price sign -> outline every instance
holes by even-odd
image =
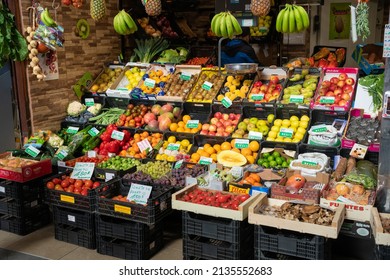
[[[92,136],[93,137],[99,134],[100,131],[94,127],[92,128],[88,131],[88,134]]]
[[[145,139],[137,143],[137,145],[139,148],[141,153],[146,150],[146,152],[148,152],[153,149],[149,141],[147,140],[149,139]]]
[[[96,151],[92,150],[87,152],[87,156],[90,158],[95,158],[97,155]]]
[[[68,221],[72,222],[76,222],[76,220],[75,216],[71,215],[67,215],[68,219]]]
[[[113,130],[111,136],[111,138],[117,140],[122,141],[124,137],[124,132],[116,131],[118,130]]]
[[[71,126],[67,128],[66,133],[71,134],[75,134],[80,130],[78,129],[80,128]]]
[[[331,96],[324,96],[320,97],[319,103],[322,104],[334,104],[335,102],[335,97]]]
[[[230,172],[234,178],[241,178],[243,175],[243,167],[238,166],[234,166],[230,171]]]
[[[314,161],[304,160],[302,161],[302,165],[312,166],[316,166],[317,164],[318,163]]]
[[[128,195],[127,194],[127,199],[130,201],[134,201],[139,204],[146,204],[148,199],[150,196],[152,190],[152,186],[145,185],[133,183],[131,183],[130,189]]]
[[[312,132],[316,133],[327,132],[328,130],[326,126],[324,125],[319,125],[317,126],[313,126],[312,128]]]
[[[304,99],[303,95],[291,95],[289,101],[291,103],[297,103],[302,104],[304,100]]]
[[[1,186],[0,187],[0,192],[5,193],[5,187]]]
[[[260,101],[264,99],[264,94],[252,94],[250,98],[253,100],[258,101]]]
[[[249,146],[249,140],[247,139],[236,139],[235,142],[235,148],[241,149],[246,148],[250,147]]]
[[[294,131],[291,129],[285,128],[281,128],[279,132],[279,136],[281,137],[292,138],[293,136]]]
[[[221,102],[224,107],[229,108],[231,105],[232,107],[232,102],[228,97],[224,97],[221,101]]]
[[[88,180],[92,177],[95,165],[95,163],[85,162],[76,162],[75,166],[72,173],[71,174],[71,178],[74,179]]]
[[[213,84],[207,81],[205,81],[202,85],[202,89],[209,90],[212,88]]]
[[[66,163],[63,161],[57,161],[57,166],[64,167],[66,167]]]
[[[155,87],[155,82],[156,84],[155,80],[148,78],[147,77],[144,81],[144,85],[148,87],[153,88]]]
[[[26,148],[25,152],[31,156],[35,158],[40,152],[40,150],[39,150],[32,145],[30,145]]]
[[[178,151],[180,147],[180,144],[178,144],[170,143],[169,145],[168,143],[167,150],[172,151]]]
[[[182,165],[184,161],[185,160],[180,160],[176,162],[174,166],[175,169],[179,169]]]
[[[93,98],[86,98],[85,101],[85,105],[89,107],[92,106],[94,106],[95,103]]]
[[[210,165],[212,162],[212,158],[201,156],[200,159],[199,164],[206,165]]]
[[[262,140],[263,136],[261,132],[251,131],[250,131],[248,135],[248,139],[253,140]]]
[[[180,79],[185,81],[189,81],[190,80],[192,75],[189,73],[182,72],[180,76]]]
[[[69,153],[65,150],[61,150],[57,155],[57,158],[61,160],[63,160],[68,154]]]
[[[189,120],[188,122],[187,120],[186,127],[189,128],[197,128],[199,124],[199,120]]]

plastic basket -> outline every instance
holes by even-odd
[[[154,234],[158,232],[162,232],[162,225],[161,223],[154,225],[148,225],[141,223],[125,220],[125,219],[102,215],[96,215],[96,232],[98,236],[110,237],[115,238],[122,239],[131,242],[143,243],[151,239]]]
[[[390,260],[390,246],[378,245],[377,245],[375,249],[375,254],[377,259],[380,260]]]
[[[194,235],[211,238],[232,243],[239,243],[245,239],[252,234],[253,230],[253,225],[248,223],[247,219],[243,221],[239,221],[228,219],[223,218],[219,218],[183,211],[182,214],[183,222],[182,226],[183,234],[188,235]]]
[[[83,229],[78,228],[67,225],[61,224],[56,224],[55,227],[55,239],[69,243],[73,244],[90,249],[96,249],[96,238],[95,231],[90,231]]]
[[[335,111],[321,110],[315,109],[313,110],[312,111],[312,117],[311,124],[312,126],[321,124],[332,125],[335,119],[339,119],[348,120],[349,111]]]
[[[5,214],[7,214],[11,216],[22,218],[26,216],[35,206],[43,204],[42,203],[42,197],[38,196],[25,200],[20,200],[8,197],[0,198],[0,213]]]
[[[20,201],[25,201],[37,199],[39,197],[43,194],[43,185],[42,180],[36,180],[26,183],[21,183],[10,181],[4,181],[0,182],[0,198],[2,197],[13,198]]]
[[[273,228],[261,226],[255,226],[255,248],[263,252],[270,252],[277,253],[299,258],[317,260],[326,258],[326,239],[321,236],[312,235]]]
[[[160,250],[163,246],[163,238],[162,234],[156,234],[153,238],[146,241],[142,243],[135,242],[131,242],[115,238],[109,237],[97,236],[97,252],[100,254],[107,255],[123,259],[134,260],[145,260],[151,257]]]
[[[95,214],[89,212],[77,210],[54,206],[53,209],[53,219],[55,224],[60,224],[67,225],[86,230],[91,231],[95,231]]]

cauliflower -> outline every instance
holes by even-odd
[[[77,101],[72,101],[68,106],[67,110],[67,114],[71,116],[77,116],[81,114],[86,108],[86,106],[81,103]]]
[[[99,114],[102,108],[102,105],[99,103],[95,103],[95,104],[87,109],[87,111],[88,111],[94,115],[97,116],[95,115]]]

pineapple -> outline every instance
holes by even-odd
[[[99,21],[100,20],[105,16],[106,10],[105,0],[91,0],[90,5],[90,12],[91,16],[95,21]]]
[[[161,4],[161,0],[148,0],[145,5],[145,9],[146,13],[150,16],[157,16],[161,14],[162,7]]]
[[[265,16],[269,13],[271,5],[271,0],[251,0],[251,3],[250,8],[254,16]]]

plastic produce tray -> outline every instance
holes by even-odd
[[[162,225],[161,223],[154,225],[148,225],[141,223],[126,220],[121,218],[117,218],[103,215],[96,215],[96,232],[98,236],[110,237],[115,238],[122,239],[131,242],[143,243],[151,239],[154,234],[158,232],[162,232]]]
[[[69,243],[73,244],[90,249],[96,249],[96,238],[95,231],[90,231],[66,225],[60,224],[56,224],[55,227],[55,239]]]
[[[68,208],[53,206],[53,219],[55,224],[60,224],[67,225],[86,230],[93,231],[95,230],[95,214],[89,212],[77,210],[69,209]]]
[[[43,194],[43,185],[42,180],[37,180],[26,183],[21,183],[10,181],[0,181],[0,198],[2,197],[13,198],[17,200],[22,201],[32,200],[36,199]]]
[[[22,218],[26,216],[35,206],[43,204],[42,203],[42,197],[37,196],[39,197],[34,197],[24,201],[6,197],[2,198],[0,198],[0,213],[5,214],[7,214],[11,216]]]
[[[327,242],[325,237],[300,233],[261,226],[255,226],[255,248],[263,252],[270,252],[283,254],[304,259],[309,259],[314,260],[325,259],[326,257]]]
[[[182,227],[183,231],[183,235],[194,235],[211,238],[236,244],[240,242],[245,239],[253,233],[253,225],[248,223],[247,219],[243,221],[239,221],[228,219],[222,218],[218,218],[200,214],[196,214],[191,212],[183,211],[182,214],[183,222]]]
[[[162,234],[157,234],[151,239],[147,240],[142,243],[131,242],[115,238],[109,237],[97,236],[97,252],[100,254],[107,255],[123,259],[134,260],[145,260],[151,257],[160,250],[163,246],[163,238]]]

